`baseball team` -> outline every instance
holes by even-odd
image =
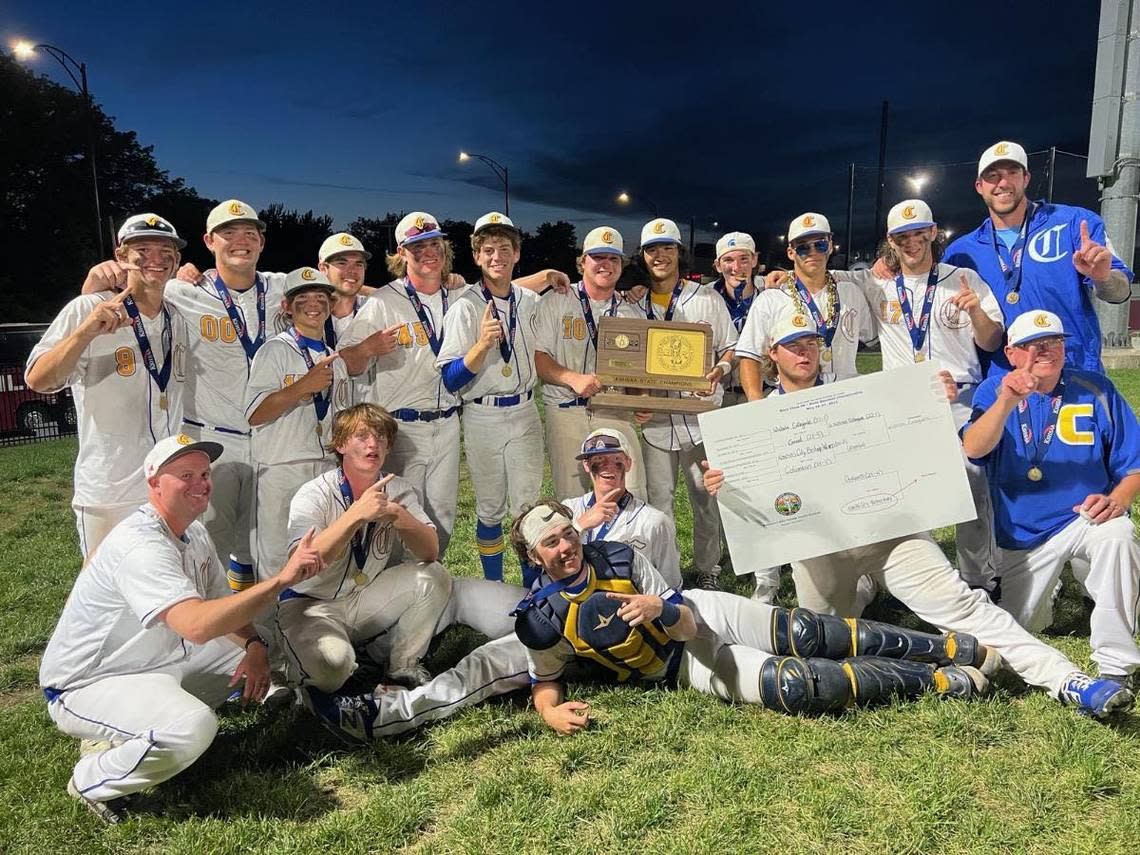
[[[981,226],[946,246],[930,206],[915,198],[892,207],[876,263],[865,271],[829,271],[833,231],[822,213],[793,218],[786,234],[790,269],[759,278],[753,237],[733,231],[716,242],[715,282],[692,282],[678,225],[660,217],[645,224],[631,260],[618,229],[601,225],[583,239],[576,282],[554,269],[516,279],[521,233],[503,213],[478,218],[470,242],[481,280],[469,285],[451,271],[455,251],[433,215],[413,211],[396,225],[387,285],[364,285],[372,255],[355,235],[335,233],[320,245],[315,266],[274,274],[256,269],[268,235],[252,206],[228,199],[208,214],[204,239],[215,265],[205,272],[180,262],[185,242],[161,215],[140,213],[122,223],[113,258],[96,265],[30,354],[25,381],[38,392],[71,388],[80,422],[73,505],[83,564],[41,661],[40,680],[52,721],[81,744],[67,792],[109,823],[129,813],[132,796],[187,769],[213,742],[221,703],[297,700],[335,735],[354,745],[408,731],[492,696],[527,687],[545,724],[566,735],[589,725],[589,703],[566,698],[565,681],[630,681],[695,688],[723,699],[797,715],[931,693],[970,699],[1003,667],[1083,714],[1102,719],[1131,709],[1140,660],[1136,639],[1140,554],[1129,511],[1140,488],[1140,424],[1104,371],[1095,301],[1127,302],[1133,274],[1113,252],[1101,218],[1084,208],[1028,200],[1028,159],[1021,145],[1003,140],[982,152],[974,187],[989,211]],[[878,339],[885,371],[929,360],[958,427],[977,520],[956,527],[957,568],[926,531],[791,564],[797,607],[775,605],[782,567],[735,567],[755,577],[751,599],[718,590],[723,541],[717,499],[727,474],[709,467],[695,414],[594,409],[599,322],[607,316],[697,323],[709,326],[716,358],[705,389],[691,394],[722,407],[854,378],[858,344]],[[1089,634],[1096,677],[1032,634],[1048,626],[1065,564],[1093,604]],[[458,517],[460,436],[473,488],[481,579],[454,576],[442,562]],[[421,662],[434,638],[459,623],[489,639],[451,668],[434,676]],[[881,590],[939,631],[927,634],[861,618],[864,607]],[[673,508],[679,473],[690,498],[694,575],[684,588]],[[519,556],[523,586],[503,581],[506,546]],[[627,264],[639,270],[648,287],[618,288]],[[540,495],[548,462],[557,501]]]

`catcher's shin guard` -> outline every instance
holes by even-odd
[[[817,658],[771,657],[762,664],[759,678],[761,699],[766,708],[785,713],[822,713],[882,702],[892,697],[913,698],[931,690],[951,697],[970,698],[984,691],[987,681],[977,668],[952,666],[937,668],[929,664],[861,655],[838,661]]]
[[[776,609],[773,628],[774,653],[781,655],[840,659],[851,656],[874,656],[944,665],[948,664],[979,666],[986,662],[988,650],[972,636],[960,632],[943,635],[920,632],[884,623],[860,619],[845,619],[829,615],[818,614],[806,609]]]

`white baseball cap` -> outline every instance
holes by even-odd
[[[928,204],[918,199],[908,199],[898,203],[890,209],[887,219],[887,233],[891,235],[922,228],[927,228],[935,224],[932,212]]]
[[[408,214],[400,220],[395,229],[395,238],[398,246],[403,246],[424,240],[438,237],[443,238],[447,235],[441,230],[437,218],[425,212],[416,211]]]
[[[472,234],[477,234],[482,230],[491,226],[499,226],[511,229],[517,232],[519,231],[513,222],[509,217],[502,213],[493,211],[483,215],[476,222]]]
[[[591,230],[586,236],[583,242],[583,253],[587,255],[615,254],[621,256],[624,252],[624,244],[622,236],[619,231],[609,226],[601,226]]]
[[[349,252],[358,252],[363,254],[365,260],[369,260],[372,256],[364,247],[359,239],[348,233],[341,232],[332,235],[324,240],[318,251],[318,262],[323,262],[337,255]]]
[[[1054,313],[1042,310],[1031,310],[1020,315],[1011,323],[1008,329],[1008,343],[1014,346],[1026,343],[1040,338],[1060,336],[1066,335],[1063,325],[1059,317]]]
[[[181,249],[186,246],[186,241],[179,237],[174,227],[168,220],[152,213],[144,213],[128,217],[117,232],[117,242],[119,246],[131,240],[147,237],[165,238],[174,242],[177,248]]]
[[[831,235],[832,231],[828,219],[822,214],[808,212],[798,216],[789,224],[787,238],[788,245],[800,238],[816,235]]]
[[[787,344],[799,339],[820,335],[813,319],[804,314],[794,311],[789,311],[774,324],[769,335],[769,348]]]
[[[332,296],[335,292],[326,275],[318,269],[306,266],[294,270],[287,274],[284,284],[284,299],[289,299],[296,294],[308,290],[322,290]]]
[[[671,243],[682,245],[680,230],[675,222],[669,219],[657,218],[646,223],[642,229],[640,242],[642,247],[663,243]]]
[[[576,456],[575,460],[583,460],[600,454],[622,452],[629,455],[629,449],[621,432],[612,428],[600,428],[590,433],[582,443],[580,454]]]
[[[1020,144],[1009,141],[1000,141],[984,151],[979,159],[978,172],[979,176],[992,164],[1002,161],[1008,161],[1018,164],[1024,169],[1028,170],[1028,163],[1026,151]]]
[[[255,223],[261,231],[265,231],[267,225],[258,218],[255,210],[250,206],[240,200],[230,199],[221,203],[211,210],[208,216],[206,225],[207,233],[211,233],[222,226],[231,222],[244,221]]]
[[[719,259],[728,252],[735,250],[745,250],[753,253],[756,251],[755,242],[752,236],[746,233],[740,232],[731,232],[722,236],[716,243],[716,258]]]
[[[182,433],[160,439],[144,458],[144,474],[146,478],[150,478],[158,472],[161,467],[181,456],[196,451],[200,451],[207,454],[211,462],[215,462],[223,452],[223,446],[217,442],[209,441],[196,441],[187,435]]]

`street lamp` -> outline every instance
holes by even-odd
[[[633,198],[627,191],[621,191],[616,198],[616,200],[619,204],[626,205],[632,204]],[[653,209],[655,218],[659,218],[659,209],[655,202],[642,196],[643,201]]]
[[[923,187],[929,180],[929,176],[923,173],[919,173],[912,176],[908,176],[906,180],[908,181],[913,188],[916,194],[920,194]]]
[[[99,194],[95,144],[96,136],[93,104],[88,87],[86,64],[76,60],[65,51],[55,46],[43,43],[33,44],[25,40],[19,40],[14,43],[12,48],[14,56],[21,61],[30,61],[40,49],[49,55],[62,66],[81,93],[86,105],[88,122],[88,159],[90,164],[96,220],[96,229],[100,258],[105,257],[102,223],[101,206]]]
[[[473,158],[482,161],[486,166],[490,167],[503,184],[504,192],[504,214],[509,217],[509,188],[508,169],[504,166],[488,156],[461,151],[458,158],[459,162],[464,162]]]

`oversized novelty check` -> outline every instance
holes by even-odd
[[[952,415],[934,367],[927,362],[700,414],[699,421],[710,465],[725,472],[725,482],[718,495],[720,512],[735,571],[740,574],[977,518]]]

